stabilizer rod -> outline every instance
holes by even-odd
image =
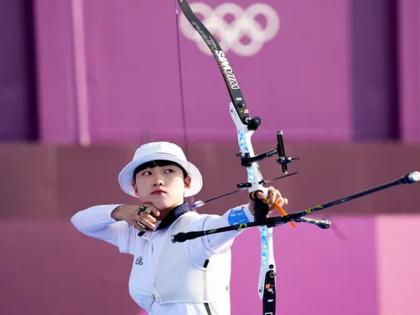
[[[349,201],[354,199],[399,185],[414,183],[420,181],[420,172],[414,171],[396,180],[356,193],[307,209],[286,215],[282,217],[275,217],[267,218],[262,221],[238,224],[209,230],[185,232],[172,235],[172,242],[183,242],[187,240],[193,239],[207,235],[236,230],[240,230],[256,226],[262,226],[273,227],[284,224],[290,221],[301,222],[305,222],[317,225],[321,228],[328,228],[331,223],[327,220],[314,220],[306,218],[302,219],[305,215],[324,210],[327,208],[335,206]]]

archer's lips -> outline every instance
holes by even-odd
[[[166,191],[158,189],[158,190],[153,191],[151,194],[154,195],[159,195],[166,194]]]

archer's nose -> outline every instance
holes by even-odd
[[[154,187],[161,186],[165,185],[164,184],[163,180],[159,179],[156,179],[153,184]]]

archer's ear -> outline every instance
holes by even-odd
[[[191,184],[191,177],[189,176],[185,177],[184,180],[185,188],[189,188]]]

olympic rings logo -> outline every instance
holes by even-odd
[[[218,40],[220,45],[225,52],[232,51],[241,56],[251,56],[257,54],[262,48],[266,42],[274,38],[278,32],[280,27],[280,23],[279,18],[275,10],[267,4],[261,3],[255,3],[244,10],[239,5],[232,3],[224,3],[213,9],[205,3],[197,2],[190,5],[195,15],[199,16],[204,24],[208,29]],[[182,14],[179,21],[181,32],[189,39],[195,42],[200,50],[211,56],[211,52],[199,34],[193,28]],[[260,23],[259,16],[264,19],[266,23]]]

